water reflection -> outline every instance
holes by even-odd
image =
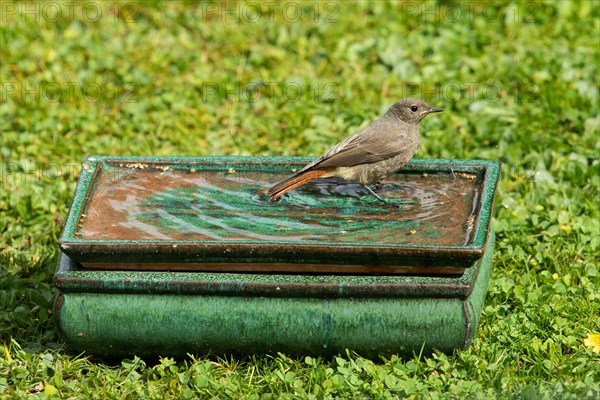
[[[265,242],[325,242],[382,244],[465,245],[471,240],[476,215],[478,211],[481,182],[473,175],[458,175],[455,180],[450,174],[398,174],[391,180],[373,187],[377,193],[394,205],[383,204],[372,196],[359,184],[336,179],[320,180],[291,192],[275,203],[267,201],[266,192],[272,183],[283,177],[272,172],[266,175],[256,171],[205,171],[140,169],[117,174],[105,174],[100,176],[87,207],[87,216],[80,221],[80,236],[89,239],[217,240],[221,241],[246,240]]]

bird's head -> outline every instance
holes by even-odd
[[[433,108],[421,99],[411,98],[406,98],[397,101],[390,109],[387,113],[392,113],[404,122],[415,125],[417,125],[427,114],[444,111],[441,109]]]

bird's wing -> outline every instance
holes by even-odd
[[[390,135],[389,126],[377,126],[380,124],[372,124],[341,142],[332,148],[320,157],[304,168],[304,170],[337,167],[347,167],[362,164],[372,163],[395,157],[407,151],[412,147],[409,140],[403,140],[396,135]],[[391,140],[385,140],[387,136]],[[395,140],[390,138],[394,136]]]

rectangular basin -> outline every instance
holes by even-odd
[[[375,189],[394,206],[379,202],[356,183],[332,180],[319,180],[299,188],[275,203],[267,201],[266,192],[273,183],[289,175],[309,162],[309,158],[219,157],[129,157],[91,156],[84,162],[74,199],[60,242],[61,250],[84,268],[94,269],[247,272],[450,275],[461,274],[483,255],[489,236],[492,206],[501,166],[497,161],[416,159]]]

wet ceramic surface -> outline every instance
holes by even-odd
[[[357,183],[337,180],[320,180],[297,189],[273,204],[267,200],[266,192],[272,184],[305,165],[309,158],[228,157],[205,158],[187,157],[95,157],[85,160],[72,206],[60,241],[62,250],[76,261],[100,268],[126,263],[132,268],[143,268],[152,263],[154,269],[170,269],[173,263],[194,269],[210,265],[209,270],[229,269],[232,264],[245,265],[240,271],[257,268],[263,271],[271,270],[273,265],[286,266],[281,271],[293,271],[298,264],[317,271],[325,265],[384,266],[399,267],[398,272],[417,266],[424,267],[437,266],[444,273],[457,273],[446,268],[466,268],[483,254],[490,226],[492,206],[500,168],[498,162],[475,160],[414,160],[394,176],[374,188],[380,196],[387,198],[391,205],[380,202]]]
[[[452,245],[457,246],[468,244],[472,238],[474,219],[479,208],[482,179],[474,174],[460,174],[455,177],[445,174],[412,173],[400,174],[376,187],[377,192],[395,205],[389,206],[377,200],[358,184],[339,180],[321,180],[297,190],[277,203],[268,202],[264,192],[275,181],[284,177],[286,173],[250,171],[244,169],[223,171],[213,170],[137,168],[108,166],[99,174],[77,233],[82,239],[163,240],[225,241],[232,240],[258,240],[268,242],[318,242],[355,243]]]

